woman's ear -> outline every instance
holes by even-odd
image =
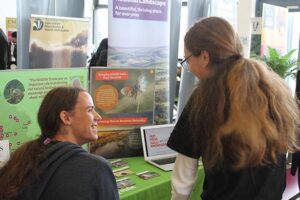
[[[60,118],[63,124],[66,125],[70,125],[71,123],[70,114],[66,111],[61,111],[60,114]]]
[[[209,54],[206,50],[202,50],[204,51],[201,51],[201,55],[203,63],[204,66],[207,67],[210,61],[210,55]]]

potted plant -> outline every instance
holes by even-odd
[[[281,56],[277,49],[270,47],[268,47],[268,55],[264,56],[263,56],[262,60],[265,61],[268,66],[281,77],[284,79],[290,76],[291,76],[294,78],[296,77],[297,69],[298,71],[298,66],[297,66],[300,62],[299,60],[293,59],[292,58],[293,53],[297,50],[295,49],[290,50],[287,54]]]
[[[298,68],[299,63],[300,65],[300,60],[292,59],[292,56],[296,49],[293,49],[288,52],[284,55],[281,55],[277,49],[270,47],[268,47],[268,53],[267,55],[262,57],[261,59],[275,72],[282,78],[285,79],[290,76],[295,79],[297,74]],[[288,159],[287,163],[291,164],[291,158],[292,158],[290,153],[288,153]]]

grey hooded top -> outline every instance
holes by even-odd
[[[78,145],[66,142],[57,142],[53,144],[49,143],[49,147],[45,152],[46,160],[40,164],[42,174],[39,180],[35,180],[31,176],[30,181],[32,184],[28,185],[21,190],[18,196],[18,199],[27,200],[39,200],[37,199],[46,200],[66,200],[70,199],[75,200],[118,200],[119,196],[115,179],[110,165],[104,158],[88,153]]]

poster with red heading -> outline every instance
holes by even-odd
[[[107,158],[118,158],[123,157],[138,156],[142,155],[142,150],[139,127],[153,124],[154,97],[155,79],[155,70],[152,68],[106,68],[97,67],[91,68],[90,79],[90,92],[94,101],[95,109],[102,117],[98,126],[98,134],[99,138],[97,142],[91,143],[90,148],[91,153],[97,154]]]
[[[91,75],[90,86],[91,94],[93,98],[96,110],[100,114],[102,119],[98,128],[100,131],[132,129],[145,125],[153,124],[154,89],[155,79],[155,69],[133,68],[123,68],[119,69],[113,68],[99,68],[91,68]]]

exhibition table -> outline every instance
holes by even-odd
[[[171,196],[171,172],[166,172],[152,165],[145,162],[143,157],[132,157],[130,158],[122,158],[122,160],[128,163],[129,170],[133,172],[133,173],[124,177],[116,177],[117,181],[121,179],[128,178],[133,185],[119,190],[120,198],[122,200],[170,200]],[[200,199],[200,194],[202,191],[202,186],[204,178],[203,166],[199,166],[198,177],[195,189],[191,197],[192,200],[196,200]],[[153,177],[149,179],[145,180],[136,175],[136,174],[144,171],[155,172],[159,174],[159,176]],[[114,170],[118,169],[113,167],[113,171]]]

